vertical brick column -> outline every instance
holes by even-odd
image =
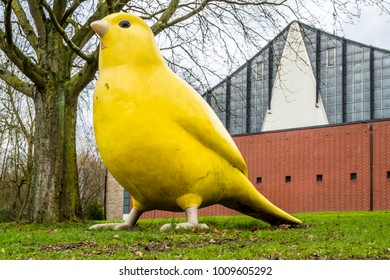
[[[106,219],[109,220],[113,220],[122,219],[123,217],[123,202],[124,190],[122,186],[116,181],[110,173],[108,173],[107,184],[107,191],[106,196],[107,194],[106,203]]]

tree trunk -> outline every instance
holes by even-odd
[[[56,83],[51,89],[36,94],[34,98],[35,108],[35,135],[34,139],[35,143],[34,160],[30,190],[25,215],[28,220],[36,222],[56,222],[64,220],[76,220],[81,217],[80,197],[79,193],[78,184],[76,153],[76,143],[75,139],[76,127],[77,98],[67,94],[61,83]]]

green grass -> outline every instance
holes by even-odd
[[[244,216],[224,217],[203,217],[199,221],[209,225],[211,229],[199,231],[171,229],[165,232],[159,232],[160,226],[168,222],[176,222],[181,220],[165,220],[161,219],[141,221],[136,229],[128,231],[93,231],[87,229],[93,222],[45,224],[0,223],[0,259],[37,259],[41,260],[54,259],[160,259],[170,260],[181,259],[200,259],[204,260],[233,259],[368,259],[390,259],[390,212],[386,211],[379,212],[356,212],[314,213],[296,214],[304,222],[303,226],[298,228],[280,229],[270,227],[266,224],[252,218]]]

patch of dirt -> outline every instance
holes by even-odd
[[[51,245],[53,244],[45,245],[41,245],[40,248],[43,251],[51,252],[56,251],[60,251],[77,249],[94,248],[99,247],[99,245],[95,242],[77,242],[79,243],[74,243],[66,244],[68,243],[62,244],[57,244]]]

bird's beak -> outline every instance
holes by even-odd
[[[103,20],[99,20],[91,23],[91,27],[100,37],[101,38],[108,32],[109,28],[109,23],[107,21]]]

